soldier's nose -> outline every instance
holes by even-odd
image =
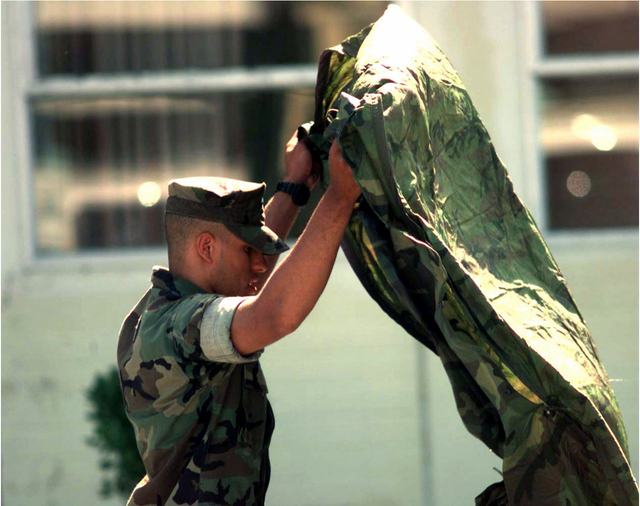
[[[266,262],[264,256],[264,254],[258,251],[254,250],[252,252],[252,270],[257,273],[262,273],[266,272],[267,268]]]

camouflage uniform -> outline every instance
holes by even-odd
[[[230,327],[235,310],[246,297],[228,297],[207,293],[187,280],[173,277],[167,269],[157,267],[153,270],[151,287],[124,321],[118,342],[118,362],[126,411],[134,427],[139,449],[147,474],[132,493],[128,505],[263,505],[270,474],[268,450],[274,426],[274,416],[266,396],[268,389],[258,360],[262,351],[243,357],[234,348],[230,338]],[[267,254],[287,248],[269,228],[265,234],[262,206],[263,185],[210,178],[205,180],[177,180],[170,184],[167,212],[223,223],[247,242]]]
[[[476,505],[530,505],[569,506],[638,505],[638,490],[629,465],[626,434],[617,402],[591,336],[563,278],[531,216],[513,191],[512,184],[458,75],[432,38],[396,6],[391,6],[379,21],[322,54],[319,64],[315,120],[309,130],[315,156],[324,163],[323,185],[328,184],[327,156],[332,139],[337,135],[344,155],[364,193],[351,219],[342,248],[361,282],[379,305],[414,337],[440,356],[453,388],[459,413],[468,430],[503,459],[503,482],[491,486],[477,498]]]

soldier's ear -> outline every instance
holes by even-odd
[[[204,263],[210,264],[214,262],[217,251],[216,250],[219,246],[218,242],[215,236],[208,232],[204,232],[197,237],[196,242],[196,248],[198,256]]]

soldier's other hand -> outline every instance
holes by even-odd
[[[343,158],[341,150],[337,141],[334,141],[329,152],[329,162],[330,182],[328,190],[336,191],[343,199],[355,202],[361,194],[361,190],[354,177],[352,169]]]
[[[310,152],[303,142],[299,141],[297,131],[296,131],[288,142],[285,149],[285,179],[287,182],[300,183],[304,183],[311,191],[318,181],[319,175],[312,170],[312,157]]]

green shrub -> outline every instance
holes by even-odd
[[[100,495],[105,498],[114,496],[129,497],[133,489],[146,473],[141,459],[138,452],[133,428],[126,416],[119,379],[119,374],[117,368],[113,367],[107,373],[98,375],[86,394],[92,409],[89,415],[89,419],[95,422],[93,435],[87,440],[88,444],[98,449],[101,454],[100,466],[106,475],[103,480]]]

